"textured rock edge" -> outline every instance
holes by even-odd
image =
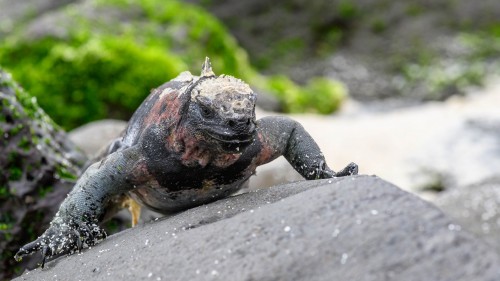
[[[48,264],[46,269],[33,271],[23,275],[17,280],[37,280],[59,278],[65,280],[82,279],[130,280],[150,278],[154,280],[201,280],[222,279],[243,280],[329,280],[333,275],[343,280],[497,280],[500,276],[500,258],[482,242],[457,227],[436,207],[376,177],[359,176],[326,180],[291,183],[224,199],[208,205],[197,207],[160,221],[148,223],[112,236],[99,245],[81,254],[58,259]]]

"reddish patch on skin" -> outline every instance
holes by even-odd
[[[191,135],[188,128],[182,126],[177,128],[175,132],[170,134],[167,138],[166,143],[167,147],[171,148],[175,152],[181,153],[181,161],[184,166],[191,166],[200,165],[201,167],[205,167],[210,163],[218,167],[226,167],[235,163],[240,157],[242,153],[225,153],[209,148],[207,144],[203,145],[205,141],[202,136]]]
[[[220,167],[222,168],[227,167],[233,164],[240,158],[241,154],[221,154],[216,157],[213,162],[215,166]]]
[[[184,139],[184,152],[181,157],[182,163],[187,166],[192,166],[197,164],[202,167],[206,167],[210,163],[216,166],[221,168],[229,166],[236,162],[242,154],[223,153],[217,152],[199,145],[200,141],[195,137],[188,137]]]
[[[186,166],[192,166],[199,165],[205,167],[211,161],[213,157],[209,150],[204,148],[200,145],[201,141],[195,136],[189,133],[189,129],[183,126],[181,126],[174,129],[176,130],[167,136],[166,143],[167,148],[169,148],[178,153],[181,153],[181,163]]]
[[[144,119],[144,124],[158,124],[163,123],[163,126],[174,128],[175,131],[168,134],[165,143],[166,147],[178,153],[182,153],[181,158],[182,164],[186,166],[192,166],[199,165],[205,168],[209,163],[213,163],[216,167],[226,167],[231,165],[237,161],[240,157],[241,153],[223,153],[203,146],[204,141],[203,136],[192,135],[186,127],[182,126],[178,127],[174,123],[180,120],[182,115],[180,111],[183,107],[181,99],[182,95],[175,89],[167,88],[160,92],[156,89],[154,95],[158,97],[153,106]]]
[[[162,92],[157,92],[154,94],[158,96],[158,100],[154,104],[147,116],[144,119],[146,124],[157,124],[166,122],[171,124],[175,121],[180,120],[181,116],[180,110],[182,109],[181,98],[180,100],[181,95],[177,90],[169,88],[165,88]]]
[[[276,158],[276,153],[274,149],[266,143],[266,141],[261,132],[257,132],[257,137],[259,138],[261,145],[262,143],[261,150],[254,161],[256,161],[256,165],[259,166],[267,163],[271,161]]]
[[[148,170],[147,165],[145,161],[142,160],[136,163],[131,171],[131,178],[132,184],[137,185],[150,181],[150,180],[154,178],[152,176]]]
[[[212,157],[210,151],[199,146],[199,141],[194,137],[188,136],[183,137],[184,147],[184,152],[181,157],[182,163],[187,166],[192,166],[198,164],[203,167],[205,167],[211,161]]]

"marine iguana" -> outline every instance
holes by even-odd
[[[83,173],[68,196],[62,203],[49,228],[34,241],[22,247],[15,256],[16,260],[40,250],[43,258],[41,265],[42,269],[47,257],[80,251],[85,244],[91,246],[105,238],[106,234],[99,226],[109,210],[114,208],[115,199],[126,194],[141,204],[155,211],[168,214],[211,202],[229,196],[242,188],[258,166],[269,162],[283,155],[295,169],[308,180],[354,175],[358,172],[357,164],[351,163],[337,174],[328,167],[317,144],[298,122],[286,117],[266,117],[256,121],[255,112],[256,94],[244,81],[228,75],[215,75],[207,57],[199,77],[185,71],[174,79],[153,90],[133,115],[123,135],[111,143],[104,154]]]

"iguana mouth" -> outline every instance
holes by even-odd
[[[237,144],[244,145],[253,142],[254,137],[253,134],[243,135],[240,136],[242,137],[227,136],[209,132],[206,133],[212,138],[218,141],[229,144]]]

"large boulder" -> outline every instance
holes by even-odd
[[[113,140],[119,137],[121,133],[126,129],[127,122],[119,120],[110,119],[106,119],[88,123],[69,132],[69,139],[86,153],[90,157],[91,157],[97,154],[103,149]]]
[[[140,279],[163,280],[330,280],[425,280],[500,280],[500,258],[497,253],[452,222],[436,207],[376,177],[367,175],[314,181],[304,181],[260,190],[232,197],[185,211],[174,216],[144,224],[112,236],[100,244],[79,254],[61,258],[46,264],[46,269],[38,269],[24,274],[16,280],[136,280]]]

